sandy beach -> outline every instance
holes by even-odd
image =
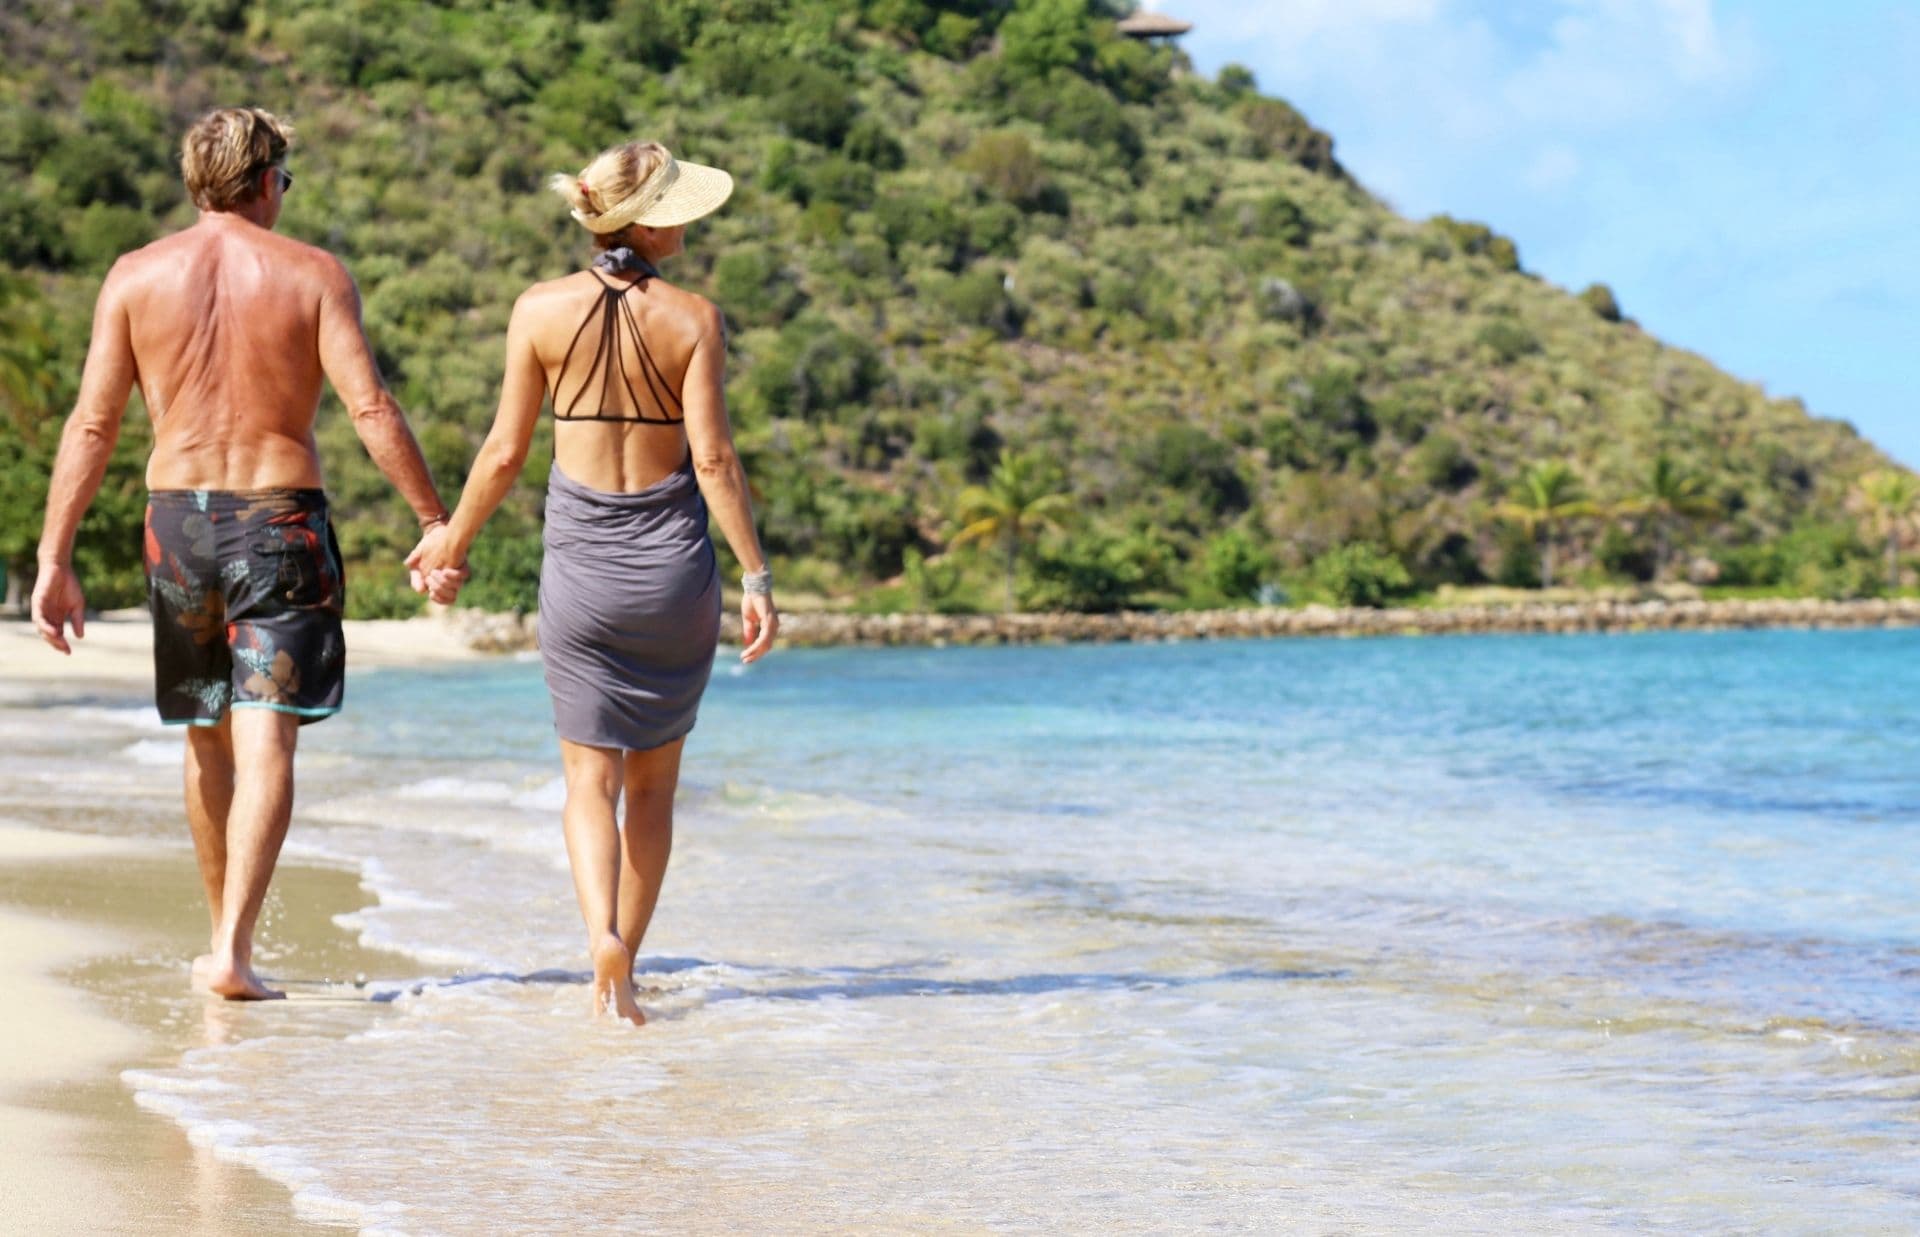
[[[0,1159],[0,1211],[8,1231],[43,1233],[297,1233],[328,1231],[296,1217],[284,1186],[221,1160],[163,1115],[142,1110],[120,1078],[122,1070],[173,1064],[186,1050],[249,1034],[315,1000],[329,1000],[330,981],[408,974],[404,961],[359,947],[332,919],[369,901],[352,874],[285,858],[263,919],[271,924],[264,967],[289,987],[291,1001],[253,1008],[210,1002],[186,990],[186,962],[205,947],[205,913],[177,799],[177,764],[114,758],[127,742],[125,730],[110,726],[93,739],[71,719],[91,708],[134,713],[148,706],[150,636],[143,611],[97,616],[68,658],[47,647],[25,621],[0,621],[0,942],[0,983],[8,994],[9,1015],[0,1024],[0,1128],[10,1152]],[[437,664],[477,656],[438,622],[349,622],[348,638],[355,667]],[[107,783],[90,771],[119,766]],[[155,742],[172,741],[155,721]]]
[[[44,643],[30,623],[12,618],[0,620],[0,685],[61,683],[116,684],[140,692],[152,681],[151,627],[144,609],[105,612],[88,620],[84,637],[72,641],[74,653],[65,656]],[[479,657],[460,628],[441,618],[405,620],[356,620],[345,623],[350,669],[449,663]]]

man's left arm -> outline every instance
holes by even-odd
[[[71,652],[64,629],[70,621],[75,638],[84,636],[84,595],[72,565],[73,545],[79,522],[101,486],[117,440],[137,371],[131,345],[130,329],[117,266],[108,276],[97,299],[92,332],[77,402],[64,427],[50,481],[46,513],[37,553],[37,577],[31,605],[35,626],[47,643],[64,654]]]
[[[400,407],[382,379],[363,328],[359,292],[343,266],[329,256],[325,273],[319,324],[319,352],[323,370],[340,399],[372,461],[389,480],[425,526],[444,521],[449,514],[432,481],[426,461]]]

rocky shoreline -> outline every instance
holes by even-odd
[[[961,615],[803,612],[783,615],[781,643],[798,647],[857,646],[928,646],[1301,637],[1530,633],[1538,634],[1775,628],[1846,628],[1920,626],[1920,598],[1888,600],[1825,601],[1816,599],[1588,601],[1418,609],[1344,609],[1319,606],[1212,611]],[[536,648],[534,617],[455,611],[448,616],[472,648],[486,653]],[[723,617],[722,640],[739,641],[739,616],[730,609]]]

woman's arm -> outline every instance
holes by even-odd
[[[705,305],[703,330],[690,359],[682,391],[682,407],[689,449],[699,487],[735,558],[749,575],[766,570],[766,561],[755,528],[744,469],[735,448],[725,407],[723,383],[726,344],[723,320],[717,308]],[[769,593],[748,592],[742,600],[743,642],[742,663],[751,663],[767,653],[778,629],[778,616]]]
[[[546,392],[544,378],[532,341],[524,295],[516,304],[508,327],[506,364],[497,416],[473,463],[457,508],[444,528],[431,530],[408,559],[408,564],[421,578],[421,591],[435,591],[435,601],[444,599],[432,586],[435,571],[462,573],[473,540],[521,475]]]

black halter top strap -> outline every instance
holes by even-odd
[[[602,285],[601,301],[588,314],[573,336],[555,382],[553,407],[555,419],[678,425],[684,418],[681,402],[647,347],[625,293],[659,275],[653,266],[624,246],[603,251],[594,261],[594,276]],[[581,339],[597,321],[600,326],[599,340],[593,348],[592,363],[563,409],[560,394]],[[641,377],[653,400],[653,405],[670,415],[648,416],[626,369],[629,351],[638,359]],[[624,387],[630,411],[608,411],[617,383]],[[628,272],[640,276],[631,283],[609,282],[605,273]]]

